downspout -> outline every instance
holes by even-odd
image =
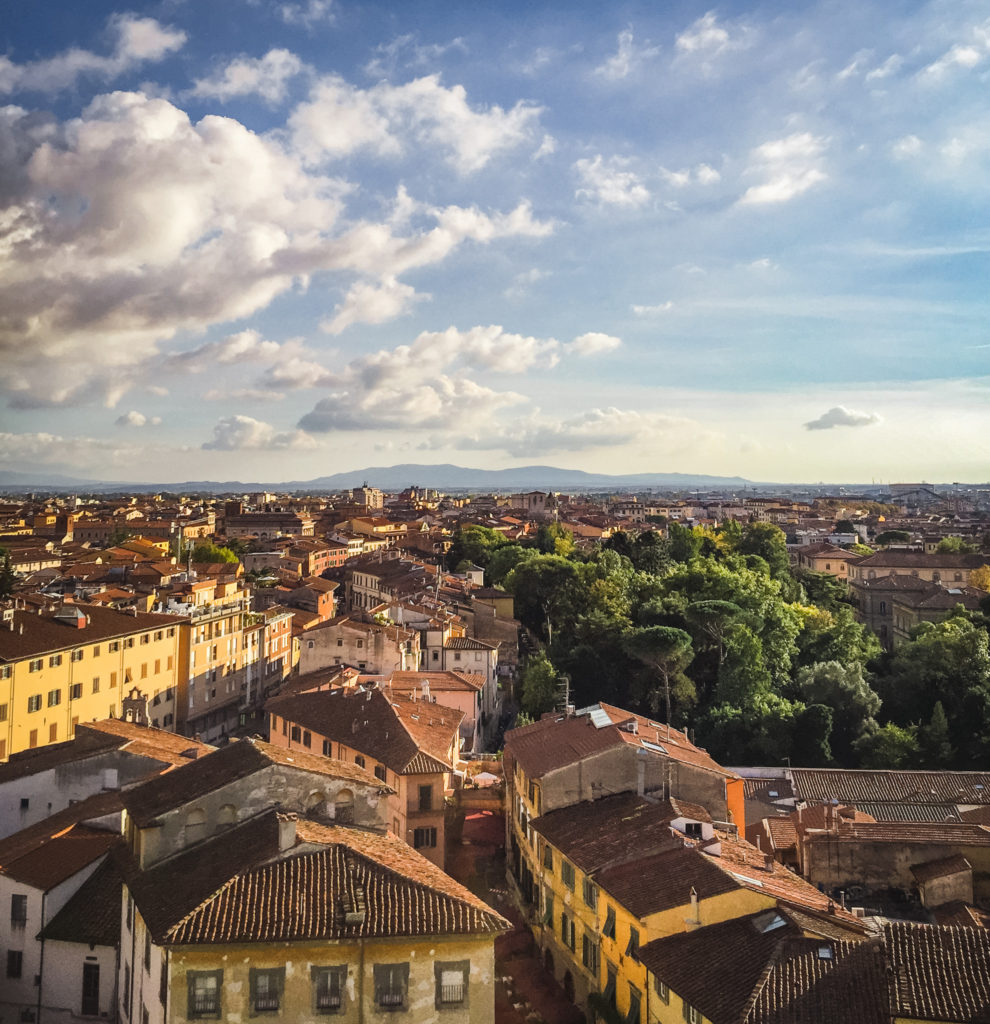
[[[162,1021],[168,1021],[168,995],[172,987],[172,973],[169,969],[168,963],[170,950],[167,946],[162,946],[162,966],[165,970],[165,990],[161,993],[162,1015]]]
[[[45,908],[47,893],[42,893],[41,912],[40,951],[38,975],[39,980],[38,989],[36,1021],[41,1024],[43,985],[43,973],[45,942],[44,935],[44,930],[46,922],[45,917]]]
[[[358,995],[359,1011],[358,1024],[364,1024],[365,1009],[364,1002],[364,997],[365,949],[365,941],[362,936],[359,940],[359,947],[360,951],[359,958]]]

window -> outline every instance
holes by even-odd
[[[48,692],[47,697],[47,702],[49,707],[58,706],[61,702],[61,689],[55,689]]]
[[[552,928],[554,917],[554,899],[552,891],[546,890],[544,897],[544,912],[543,923]]]
[[[563,857],[561,860],[561,878],[563,882],[569,889],[573,891],[575,886],[575,873],[573,865]]]
[[[93,647],[93,657],[99,657],[101,652],[100,644]]]
[[[0,679],[10,679],[12,672],[12,667],[9,665],[0,666]]]
[[[71,652],[70,657],[71,662],[77,662],[83,660],[83,652],[80,648]]]
[[[686,822],[685,827],[685,833],[689,838],[702,839],[702,824],[699,822]]]
[[[23,927],[27,920],[27,900],[28,898],[26,894],[12,894],[11,899],[11,924],[15,927],[19,926]]]
[[[640,938],[638,930],[631,925],[629,941],[626,948],[626,955],[631,956],[634,960],[639,960],[639,942]]]
[[[355,755],[355,764],[360,767],[364,768],[366,764],[365,758],[361,755]]]
[[[384,765],[375,765],[374,774],[376,778],[383,782],[387,782],[387,770]]]
[[[597,907],[598,892],[597,887],[589,878],[585,878],[583,882],[583,897],[585,904],[593,909]]]
[[[433,785],[419,785],[419,811],[428,811],[432,810],[433,800]]]
[[[219,1017],[221,1008],[221,994],[223,970],[213,971],[187,971],[187,992],[188,996],[187,1017],[194,1018]]]
[[[310,748],[312,744],[312,737],[310,731],[304,731],[302,737],[302,742],[304,747]]]
[[[339,637],[336,642],[336,646],[341,647],[343,646],[343,640]]]
[[[325,1014],[342,1012],[344,1008],[344,996],[347,974],[347,965],[326,967],[315,966],[311,967],[311,976],[313,984],[314,998],[314,1008],[316,1012]]]
[[[615,1009],[616,1003],[617,968],[610,963],[607,963],[607,983],[603,994],[604,998],[608,1005]]]
[[[170,638],[174,637],[176,633],[175,627],[169,627],[166,631],[166,635]]]
[[[302,731],[300,726],[296,725],[292,725],[291,730],[290,739],[297,742],[301,740]]]
[[[641,994],[634,986],[630,985],[630,996],[629,1007],[625,1019],[626,1024],[639,1024],[641,1004]]]
[[[277,1013],[280,1007],[281,995],[284,988],[285,968],[251,968],[249,973],[250,981],[250,989],[251,1009],[253,1013]]]
[[[129,964],[125,964],[124,969],[123,1001],[124,1015],[129,1018],[129,1013],[131,990],[131,970]]]
[[[57,723],[52,723],[49,727],[49,742],[53,743],[57,741],[58,731],[58,727]]]
[[[685,1002],[683,1006],[683,1015],[688,1024],[702,1024],[703,1018],[701,1013],[696,1009]]]
[[[150,634],[141,634],[140,641],[141,644],[148,644],[150,641]]]
[[[84,1016],[95,1016],[99,1014],[99,995],[100,967],[98,963],[83,963],[81,1011]]]
[[[886,613],[886,601],[879,601],[879,613]]]
[[[134,637],[126,637],[123,642],[125,649],[133,648],[134,644]]]
[[[582,962],[584,967],[597,979],[599,971],[600,959],[600,950],[597,938],[594,934],[586,931],[583,936],[582,945]]]
[[[654,990],[659,999],[665,1004],[669,1004],[670,995],[668,985],[660,980],[655,974],[653,977],[653,984]]]
[[[49,667],[56,667],[61,665],[62,661],[62,655],[58,654],[49,657]]]
[[[5,704],[0,704],[0,722],[4,722],[7,721],[8,715],[8,706],[5,702]]]
[[[575,927],[573,919],[565,912],[561,913],[561,939],[563,944],[573,951],[575,948]]]
[[[23,953],[19,950],[8,950],[7,955],[7,961],[6,976],[9,978],[20,978],[22,975],[23,959]]]
[[[71,685],[69,694],[70,700],[80,699],[82,695],[82,684],[80,683]]]
[[[547,871],[552,873],[553,869],[553,854],[552,849],[549,844],[545,844],[543,852],[543,866]]]
[[[108,651],[111,653],[117,653],[120,649],[120,641],[111,641],[108,645]]]
[[[33,673],[34,672],[41,671],[43,667],[43,659],[34,659],[29,664],[29,671]]]
[[[407,1005],[409,970],[409,963],[397,964],[374,964],[374,985],[375,1003],[379,1009],[387,1011],[396,1011],[405,1009]]]
[[[332,741],[324,740],[322,744],[322,752],[323,756],[328,757],[332,757]]]
[[[435,962],[434,966],[435,974],[435,1004],[438,1009],[466,1006],[468,997],[468,982],[470,971],[470,961],[458,961],[456,962]]]
[[[415,828],[414,832],[414,841],[413,845],[415,849],[426,848],[435,848],[437,844],[437,829],[434,827]]]

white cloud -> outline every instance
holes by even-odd
[[[903,59],[899,54],[894,54],[889,57],[880,65],[867,72],[865,76],[865,81],[869,82],[882,80],[898,72],[903,64]]]
[[[566,348],[570,352],[582,357],[588,357],[612,351],[621,346],[621,339],[599,332],[589,332],[575,338]]]
[[[765,143],[754,150],[748,172],[766,179],[763,183],[749,188],[739,201],[744,204],[761,204],[787,202],[828,178],[822,166],[824,153],[828,143],[828,139],[803,132]]]
[[[306,3],[282,3],[277,6],[277,10],[281,18],[286,24],[300,26],[310,29],[321,22],[330,23],[334,21],[333,4],[332,0],[306,0]]]
[[[280,352],[280,345],[276,342],[265,340],[256,329],[248,329],[227,336],[219,340],[206,343],[195,349],[170,356],[165,362],[167,368],[192,373],[200,373],[217,365],[228,365],[273,358]]]
[[[638,175],[626,169],[629,162],[615,156],[608,161],[599,154],[592,159],[580,159],[573,164],[581,184],[574,194],[579,198],[588,198],[601,204],[632,207],[641,206],[649,200],[650,194]]]
[[[657,56],[661,52],[660,47],[652,46],[646,43],[637,46],[632,29],[625,29],[618,34],[617,45],[617,52],[610,57],[601,65],[595,68],[596,74],[610,81],[625,79],[634,72],[645,62]]]
[[[507,212],[486,213],[475,207],[417,205],[416,228],[364,221],[339,224],[347,184],[308,170],[273,137],[261,137],[231,118],[208,116],[196,123],[167,100],[120,92],[98,97],[54,136],[24,114],[0,113],[0,153],[13,151],[23,171],[3,181],[11,195],[3,212],[0,248],[0,390],[8,392],[15,407],[104,402],[111,406],[157,362],[159,347],[183,331],[193,332],[249,316],[317,273],[338,272],[385,280],[441,261],[464,242],[489,243],[499,238],[547,236],[553,225],[536,220],[527,202]],[[235,339],[174,359],[173,368],[211,358],[237,360],[271,355],[274,344],[243,332]]]
[[[145,62],[156,62],[181,48],[187,39],[185,32],[164,26],[155,19],[131,14],[117,14],[109,20],[109,33],[116,38],[111,55],[103,56],[88,50],[73,48],[50,58],[18,65],[8,58],[0,56],[0,93],[26,92],[54,92],[70,87],[80,78],[86,76],[109,80],[135,68]]]
[[[676,37],[675,45],[680,59],[698,62],[705,73],[711,71],[715,59],[730,51],[745,48],[748,44],[748,33],[743,29],[734,38],[724,25],[720,24],[716,15],[712,10],[696,20],[688,29]]]
[[[232,415],[219,420],[215,426],[213,439],[202,444],[202,449],[224,451],[251,450],[311,449],[316,447],[316,442],[301,430],[278,432],[269,424],[244,415]]]
[[[192,95],[214,97],[225,102],[233,98],[250,95],[257,95],[269,103],[274,104],[282,101],[286,95],[289,81],[304,69],[303,62],[287,49],[271,49],[261,58],[238,57],[211,76],[195,80]]]
[[[148,424],[159,426],[162,418],[155,416],[149,418],[144,414],[136,410],[131,410],[116,419],[115,425],[125,427],[142,427]]]
[[[552,338],[544,339],[507,332],[498,324],[461,330],[453,327],[437,332],[421,332],[410,345],[402,345],[353,359],[338,374],[324,371],[318,382],[332,392],[298,423],[303,429],[318,432],[334,430],[421,429],[459,431],[472,424],[488,423],[500,409],[525,402],[521,395],[477,383],[468,376],[470,371],[518,375],[534,369],[552,369],[564,354],[583,359],[616,348],[621,340],[604,334],[588,333],[564,345]],[[272,384],[278,385],[281,366],[273,367]]]
[[[397,86],[382,82],[367,90],[355,88],[338,76],[328,76],[316,83],[308,100],[295,109],[288,123],[295,147],[314,163],[343,157],[363,148],[382,155],[398,156],[412,140],[422,146],[439,148],[459,173],[466,174],[482,169],[494,155],[531,140],[542,110],[521,100],[508,110],[495,105],[481,111],[470,107],[463,86],[443,87],[437,73]]]
[[[517,300],[529,294],[534,285],[550,276],[550,272],[537,268],[531,268],[530,270],[517,274],[503,293],[506,298]]]
[[[377,45],[374,51],[375,55],[365,66],[364,70],[370,76],[377,78],[390,78],[400,66],[421,68],[433,66],[443,57],[454,50],[464,54],[468,53],[468,48],[463,38],[458,37],[445,44],[421,44],[415,34],[409,33],[398,36],[389,42]]]
[[[203,399],[209,401],[250,401],[254,402],[265,401],[280,401],[286,397],[284,393],[263,388],[214,389],[209,390],[202,395]]]
[[[912,134],[903,137],[893,144],[891,150],[894,157],[898,159],[910,158],[917,155],[923,150],[924,146],[923,141],[916,136]]]
[[[364,281],[355,283],[349,290],[343,301],[336,309],[333,318],[320,326],[327,333],[337,335],[354,323],[367,323],[376,324],[389,321],[409,312],[414,302],[427,300],[431,296],[417,293],[413,287],[400,282],[393,276],[386,276],[378,285]]]
[[[634,305],[630,308],[638,316],[650,316],[668,312],[675,307],[672,299],[663,303],[655,305]]]
[[[878,423],[882,420],[879,414],[854,411],[841,406],[835,406],[816,419],[805,423],[805,428],[809,430],[828,430],[838,427],[861,427]]]
[[[694,169],[686,168],[675,171],[660,166],[660,174],[664,181],[676,188],[683,188],[691,184],[710,185],[718,183],[721,179],[720,173],[709,165],[703,163],[698,165]]]

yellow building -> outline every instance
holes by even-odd
[[[240,1021],[255,1017],[294,1024],[334,1017],[352,1024],[376,1021],[388,1013],[421,1024],[492,1024],[494,1017],[494,937],[509,925],[483,902],[393,836],[344,827],[323,825],[271,810],[143,871],[126,852],[120,860],[126,888],[121,925],[121,967],[118,983],[119,1019],[126,1024],[168,1024],[206,1019]]]
[[[0,633],[0,760],[18,751],[72,739],[76,724],[120,716],[124,696],[134,686],[154,701],[155,724],[170,727],[174,718],[177,688],[180,678],[180,637],[183,620],[175,616],[124,612],[98,606],[66,604],[52,613],[10,609],[4,612]]]
[[[737,837],[716,830],[705,808],[674,800],[658,801],[626,793],[553,811],[530,822],[529,828],[541,871],[534,883],[534,930],[546,964],[576,1003],[583,1006],[591,993],[601,993],[629,1024],[647,1024],[648,978],[639,950],[652,940],[786,905],[812,934],[842,932],[854,938],[863,935],[864,927],[851,915],[831,905],[826,896]]]

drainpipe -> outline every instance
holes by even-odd
[[[47,893],[42,893],[41,912],[40,955],[38,973],[39,980],[38,991],[36,1021],[41,1024],[43,985],[43,972],[45,941],[44,938],[44,928],[46,923],[45,916],[45,908]]]
[[[358,989],[358,997],[359,1009],[358,1024],[364,1024],[365,1009],[364,1004],[364,996],[365,948],[365,941],[363,937],[359,939],[359,947],[360,951],[359,958]]]

